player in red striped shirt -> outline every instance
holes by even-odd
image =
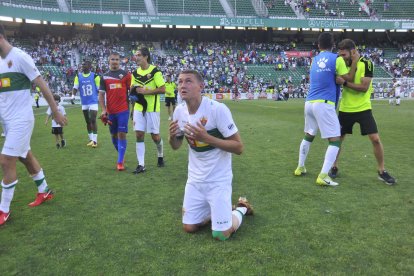
[[[102,109],[101,119],[105,124],[109,123],[109,128],[112,138],[112,142],[118,153],[117,170],[121,171],[125,170],[124,164],[124,160],[127,144],[126,135],[128,131],[129,111],[128,93],[131,81],[131,74],[120,68],[120,53],[112,52],[109,57],[109,64],[110,70],[102,76],[99,91],[99,102]]]

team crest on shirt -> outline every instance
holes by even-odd
[[[147,74],[147,78],[149,79],[153,76],[151,74]]]
[[[207,118],[203,116],[200,120],[201,123],[204,127],[207,123],[208,119]]]
[[[119,74],[119,78],[121,79],[125,76],[123,74]]]
[[[11,68],[13,64],[14,63],[10,60],[10,62],[9,60],[7,64],[9,69],[10,68]]]

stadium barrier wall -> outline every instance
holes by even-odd
[[[0,8],[0,15],[15,18],[25,18],[46,21],[71,22],[82,23],[96,23],[101,24],[105,23],[114,24],[132,24],[155,25],[185,25],[208,26],[252,27],[271,27],[294,28],[309,28],[350,29],[414,29],[414,20],[390,20],[372,21],[368,19],[339,19],[321,18],[303,19],[284,17],[286,18],[233,17],[235,18],[223,16],[213,17],[200,15],[196,16],[153,16],[121,14],[78,13],[57,12],[41,10],[36,10],[4,6]]]

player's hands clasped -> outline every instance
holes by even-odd
[[[187,138],[196,140],[201,142],[205,142],[209,134],[207,132],[203,125],[199,122],[197,122],[197,126],[192,125],[188,123],[185,125],[184,129],[184,133]]]
[[[182,132],[179,127],[178,122],[176,119],[175,121],[171,121],[169,127],[169,133],[170,137],[172,137],[183,136]]]

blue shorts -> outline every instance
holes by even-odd
[[[112,134],[116,134],[119,132],[129,133],[128,132],[129,112],[129,110],[127,110],[122,112],[114,114],[110,114],[109,113],[108,118],[112,123],[113,124],[109,126],[110,133]]]

